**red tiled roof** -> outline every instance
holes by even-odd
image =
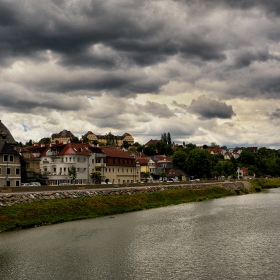
[[[147,146],[151,144],[155,144],[155,145],[159,142],[161,141],[159,140],[155,140],[157,139],[153,140],[153,139],[150,140],[144,145]]]
[[[123,151],[116,147],[109,147],[103,146],[101,147],[102,151],[106,154],[106,157],[113,157],[126,158],[131,159],[131,157],[128,153]]]

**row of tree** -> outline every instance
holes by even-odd
[[[280,177],[280,150],[268,149],[264,147],[260,148],[257,153],[253,153],[244,147],[240,155],[236,160],[233,156],[230,160],[225,160],[223,155],[212,155],[206,150],[197,149],[194,144],[189,144],[184,148],[178,149],[173,155],[173,160],[174,166],[179,168],[186,172],[188,175],[200,178],[206,177],[207,178],[211,177],[228,176],[237,177],[237,167],[247,167],[249,176],[255,175],[259,177],[267,176]]]

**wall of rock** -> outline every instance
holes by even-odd
[[[230,190],[240,190],[245,187],[242,182],[222,182],[216,183],[197,183],[191,184],[169,185],[162,185],[142,187],[117,188],[115,189],[107,189],[99,190],[101,189],[83,190],[61,191],[32,192],[30,193],[4,193],[0,194],[0,207],[11,206],[17,204],[21,204],[28,203],[36,201],[44,200],[57,199],[73,199],[81,197],[107,196],[120,195],[130,195],[138,193],[149,193],[157,191],[161,191],[173,189],[181,189],[183,188],[188,189],[195,188],[199,188],[207,186],[220,186]]]

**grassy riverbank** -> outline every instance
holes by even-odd
[[[233,195],[233,192],[221,187],[206,187],[198,189],[183,189],[160,191],[152,193],[148,193],[129,195],[90,197],[73,199],[61,199],[47,200],[6,207],[0,207],[0,232],[33,227],[48,224],[52,224],[82,219],[91,218],[128,212],[159,207],[189,202],[199,201]]]
[[[267,179],[263,178],[259,178],[259,179],[250,180],[250,182],[253,187],[256,191],[261,191],[261,189],[278,188],[280,187],[280,179],[278,178],[271,178]]]

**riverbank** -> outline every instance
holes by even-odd
[[[171,205],[217,198],[237,194],[233,190],[218,186],[208,186],[195,189],[179,189],[159,190],[152,192],[129,194],[124,194],[120,195],[84,197],[60,199],[51,199],[35,201],[29,203],[17,204],[6,207],[0,207],[0,232],[34,227],[48,224],[52,224],[82,219],[118,214],[128,212],[154,208]]]

